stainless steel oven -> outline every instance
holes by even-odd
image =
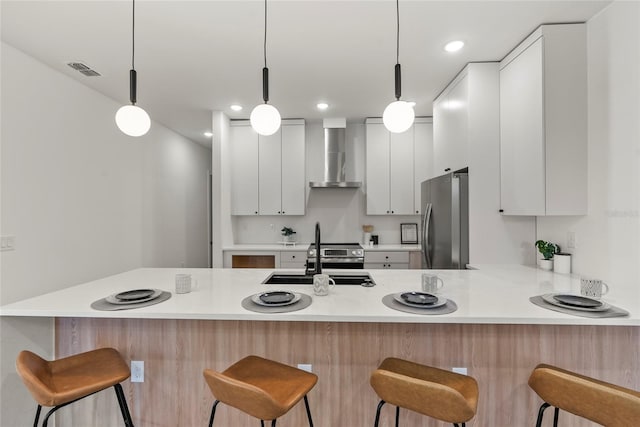
[[[364,269],[364,250],[360,244],[356,243],[320,243],[320,260],[322,269]],[[316,249],[315,244],[311,244],[307,251],[307,269],[315,269]]]

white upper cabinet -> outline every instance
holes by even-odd
[[[232,215],[256,215],[259,213],[258,202],[258,139],[257,134],[251,127],[246,124],[239,125],[239,122],[231,122],[229,139],[230,143],[231,181],[231,211]]]
[[[233,215],[305,215],[305,126],[303,120],[283,120],[281,128],[274,134],[269,136],[258,135],[251,127],[249,121],[231,121],[230,143],[231,175],[231,211]]]
[[[587,81],[586,28],[584,24],[568,24],[564,25],[543,25],[527,38],[500,63],[500,137],[501,209],[505,215],[581,215],[587,213]]]
[[[367,214],[372,215],[391,214],[390,201],[390,165],[389,158],[390,134],[386,129],[381,121],[374,122],[368,119],[366,123],[366,192]]]
[[[282,201],[281,206],[283,215],[305,215],[305,200],[306,183],[305,164],[305,130],[304,121],[299,121],[302,123],[282,126],[281,130],[282,134],[282,158],[281,193]]]
[[[447,87],[434,102],[433,109],[434,134],[433,147],[433,159],[434,177],[464,168],[468,166],[468,122],[469,88],[467,69],[465,68]]]
[[[414,206],[415,214],[420,214],[421,202],[421,183],[433,176],[433,122],[432,118],[417,118],[414,124],[414,155],[413,159],[414,165]]]
[[[381,119],[366,119],[366,187],[367,215],[414,215],[419,213],[420,205],[419,184],[428,170],[428,145],[431,141],[431,119],[416,118],[416,122],[408,131],[398,134],[389,132],[384,126]],[[416,193],[416,183],[418,183],[418,190]]]

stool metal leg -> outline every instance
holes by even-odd
[[[216,400],[213,405],[212,408],[212,409],[209,422],[209,427],[212,427],[213,425],[216,409],[217,405],[220,403],[219,400]]]
[[[276,427],[276,419],[274,419],[273,421],[272,419],[271,427]]]
[[[398,406],[396,406],[396,412],[395,423],[395,427],[399,427],[399,415],[400,407]]]
[[[116,384],[114,387],[120,408],[124,421],[126,427],[134,427],[125,397],[122,388],[120,384]]]
[[[308,401],[307,395],[304,396],[304,401],[308,419],[310,427],[314,427]]]
[[[264,420],[260,420],[261,424],[261,427],[264,427]]]
[[[377,407],[376,415],[375,420],[374,427],[378,427],[379,423],[380,412],[382,407],[386,402],[384,400],[380,400],[380,401]]]
[[[559,412],[559,408],[555,407],[554,416],[554,421],[553,426],[556,427],[558,426]]]
[[[38,427],[38,423],[40,414],[41,412],[42,406],[38,404],[34,422],[34,427]]]
[[[538,415],[536,426],[537,427],[541,427],[544,414],[544,411],[551,405],[545,402],[540,406],[539,410]]]

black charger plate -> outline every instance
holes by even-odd
[[[116,300],[125,301],[135,301],[151,297],[155,293],[155,289],[139,289],[135,290],[132,290],[119,293],[114,296]]]
[[[285,291],[274,291],[272,292],[266,292],[259,295],[261,301],[266,304],[281,304],[289,302],[293,300],[295,296],[293,293]]]
[[[438,301],[438,297],[434,295],[428,293],[418,292],[407,292],[402,294],[401,293],[401,298],[405,301],[413,304],[426,305],[430,305],[434,304]]]
[[[563,304],[577,307],[592,308],[602,307],[602,302],[589,298],[581,296],[568,294],[559,294],[552,296],[555,300]]]

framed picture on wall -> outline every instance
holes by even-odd
[[[418,244],[418,232],[417,223],[401,223],[400,228],[401,226],[401,244]]]

